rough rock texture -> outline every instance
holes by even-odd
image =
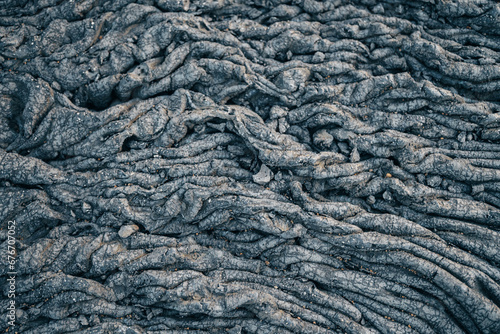
[[[78,0],[1,0],[0,7],[0,212],[2,253],[7,246],[7,221],[17,221],[17,328],[22,333],[317,333],[500,333],[500,5],[492,0],[347,1],[279,0]],[[0,331],[7,331],[7,265],[1,265]]]

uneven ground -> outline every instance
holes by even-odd
[[[0,7],[0,234],[2,257],[7,249],[7,221],[17,222],[17,327],[7,328],[7,265],[1,265],[0,331],[27,333],[322,333],[500,333],[500,5],[492,0],[349,1],[277,0],[233,1],[131,0],[1,0]]]

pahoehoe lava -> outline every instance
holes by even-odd
[[[500,4],[493,0],[326,0],[0,0],[0,235],[2,262],[0,269],[0,331],[11,333],[152,333],[500,333]],[[9,268],[3,258],[8,245],[8,222],[16,222],[16,327],[8,324]]]

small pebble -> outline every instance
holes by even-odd
[[[125,225],[121,227],[118,233],[118,235],[122,238],[126,238],[133,234],[139,230],[139,227],[136,225]]]

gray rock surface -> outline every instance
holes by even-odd
[[[9,266],[0,266],[0,332],[32,333],[500,333],[500,4],[492,0],[415,1],[335,0],[188,0],[99,0],[67,1],[1,0],[0,7],[0,247],[4,255],[8,245],[7,222],[16,221],[16,328],[7,324]]]

